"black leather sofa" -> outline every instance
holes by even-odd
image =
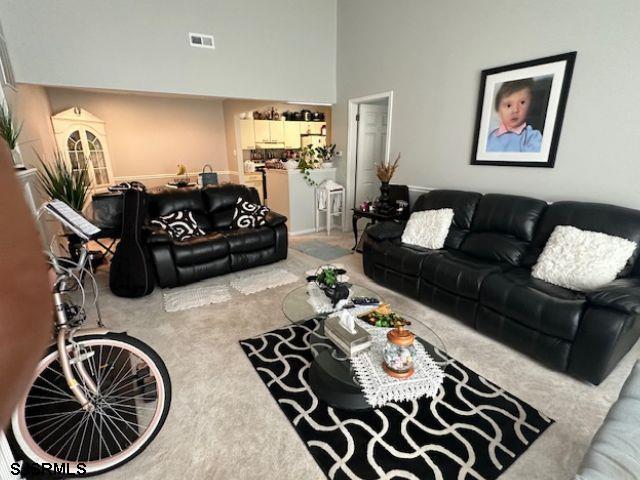
[[[156,271],[157,282],[162,287],[175,287],[207,278],[278,261],[287,258],[288,240],[286,222],[287,218],[271,210],[267,215],[267,225],[255,228],[232,229],[231,225],[237,200],[240,197],[253,203],[260,203],[257,191],[244,185],[227,184],[198,189],[186,189],[168,190],[148,194],[148,220],[180,210],[192,210],[197,223],[207,235],[176,242],[164,231],[146,224],[146,239]]]
[[[571,225],[584,230],[597,231],[625,238],[640,244],[640,211],[610,205],[564,201],[548,205],[543,201],[526,197],[445,190],[435,190],[418,197],[412,211],[446,208],[454,209],[454,219],[443,250],[429,250],[400,243],[403,225],[390,222],[373,225],[366,230],[363,248],[363,262],[366,275],[383,285],[401,292],[460,320],[468,325],[525,353],[549,367],[598,385],[640,337],[640,263],[638,249],[618,279],[596,291],[584,292],[568,290],[531,277],[531,270],[556,225]]]

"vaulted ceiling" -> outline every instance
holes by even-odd
[[[201,0],[136,0],[58,0],[51,2],[36,0],[0,0],[0,16],[18,82],[44,85],[231,97],[334,102],[336,95],[336,0],[243,0],[223,1]],[[196,48],[189,45],[189,32],[213,35],[216,49]]]

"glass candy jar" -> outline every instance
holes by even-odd
[[[397,378],[406,378],[411,376],[414,372],[414,362],[416,351],[414,344],[415,336],[412,332],[404,329],[404,326],[399,326],[394,329],[390,330],[387,335],[387,343],[383,350],[384,361],[382,367],[390,375]]]

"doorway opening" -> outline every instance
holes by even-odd
[[[389,163],[390,147],[390,139],[393,101],[393,91],[389,91],[361,97],[350,99],[348,107],[349,112],[347,156],[347,176],[346,203],[356,209],[364,201],[373,201],[380,193],[379,189],[380,183],[376,176],[376,164]]]

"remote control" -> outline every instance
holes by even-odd
[[[356,305],[371,305],[378,304],[379,300],[377,298],[369,297],[354,297],[350,300]]]

